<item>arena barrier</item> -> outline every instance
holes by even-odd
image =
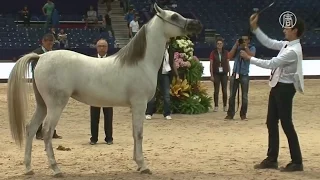
[[[320,76],[320,70],[318,69],[320,66],[320,60],[303,60],[303,68],[304,74],[306,79],[318,79]],[[258,67],[254,65],[250,65],[250,74],[251,79],[268,79],[270,75],[271,70]],[[2,62],[4,63],[0,63],[0,82],[2,83],[6,83],[8,79],[10,73],[15,63],[16,62]],[[205,80],[209,79],[210,75],[210,70],[209,65],[210,67],[210,61],[201,61],[204,67],[204,71],[202,76],[204,81]],[[234,61],[230,61],[230,67],[232,70],[234,62]]]

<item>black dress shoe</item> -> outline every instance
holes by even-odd
[[[261,163],[254,165],[254,169],[278,169],[278,165],[277,161],[272,161],[268,159],[264,159]]]
[[[54,134],[52,138],[55,139],[62,139],[62,136],[60,136],[56,134]]]
[[[43,140],[43,138],[42,134],[38,133],[40,134],[36,134],[36,139],[39,140]]]
[[[54,130],[54,133],[52,138],[55,139],[62,139],[62,136],[59,136],[56,132],[56,130]]]
[[[227,115],[225,118],[225,120],[233,120],[233,116]]]
[[[113,141],[107,141],[107,143],[106,141],[107,145],[112,145],[113,143]]]
[[[90,145],[94,145],[98,142],[91,141],[90,140]]]
[[[291,172],[298,171],[302,171],[304,170],[303,165],[304,164],[299,164],[290,162],[290,163],[285,166],[286,167],[281,167],[280,170],[282,172]]]
[[[241,117],[240,115],[241,120],[247,120],[247,119],[246,115],[242,115]]]

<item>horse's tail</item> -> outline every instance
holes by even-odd
[[[7,93],[8,109],[10,128],[12,137],[21,148],[23,141],[25,130],[25,120],[27,117],[28,100],[27,95],[28,86],[27,85],[29,74],[29,64],[34,61],[38,61],[40,57],[39,55],[34,53],[30,53],[25,55],[18,60],[14,66],[10,74],[8,81],[8,91]]]

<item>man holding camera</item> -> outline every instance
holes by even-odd
[[[240,85],[241,85],[242,101],[241,109],[240,112],[240,116],[241,120],[246,120],[247,118],[248,100],[249,78],[249,72],[250,62],[246,61],[243,60],[240,56],[240,50],[244,50],[248,55],[255,56],[256,50],[255,46],[251,45],[250,42],[251,38],[250,36],[250,32],[247,33],[242,35],[242,37],[236,41],[235,45],[234,45],[229,54],[229,58],[234,58],[234,63],[232,76],[230,78],[230,89],[229,106],[228,110],[227,115],[225,119],[233,120],[235,113],[235,98]]]

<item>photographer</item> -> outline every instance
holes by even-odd
[[[255,46],[251,45],[250,42],[251,38],[250,36],[250,32],[246,33],[248,34],[243,34],[241,38],[237,40],[235,44],[231,50],[229,54],[229,58],[234,58],[234,64],[233,68],[232,75],[230,78],[230,89],[229,106],[227,114],[228,115],[224,118],[232,120],[235,114],[235,99],[237,92],[239,88],[239,83],[241,86],[241,92],[242,102],[241,106],[240,115],[241,120],[246,120],[247,118],[248,100],[249,78],[249,72],[250,64],[248,61],[244,61],[240,56],[240,50],[244,50],[248,55],[255,56],[256,50]]]

